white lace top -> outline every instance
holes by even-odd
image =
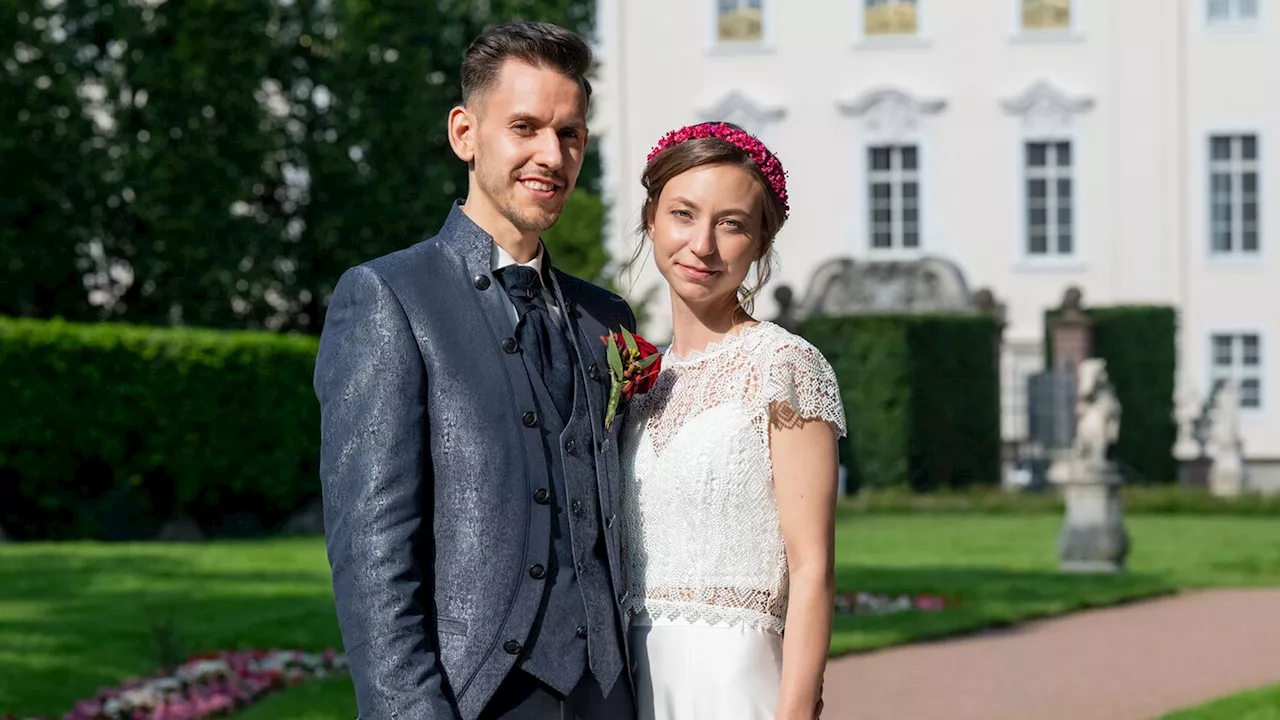
[[[787,564],[774,490],[769,445],[770,405],[784,402],[802,418],[826,420],[841,438],[845,433],[845,419],[836,378],[829,364],[811,344],[777,325],[765,322],[747,327],[698,353],[682,357],[666,354],[655,388],[633,399],[622,449],[623,548],[630,613],[714,623],[745,624],[782,633],[787,605]]]

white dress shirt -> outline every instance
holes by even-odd
[[[491,251],[491,267],[495,274],[495,280],[499,269],[518,264],[534,269],[538,274],[539,282],[543,280],[542,264],[544,256],[543,246],[539,244],[538,254],[530,261],[525,263],[518,263],[501,247],[497,243],[493,243]],[[561,327],[561,311],[553,292],[543,282],[542,287],[542,294],[551,316],[552,321],[557,327]],[[510,298],[503,289],[501,294],[513,328],[518,323],[518,314]]]

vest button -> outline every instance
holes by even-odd
[[[490,278],[485,275],[478,275],[473,278],[473,283],[476,289],[483,291],[488,289],[491,284]]]
[[[574,439],[569,439],[565,445],[565,450],[570,454],[576,454],[577,446],[577,441]]]
[[[546,571],[544,566],[540,564],[535,564],[530,568],[529,573],[533,579],[543,579],[546,575]]]
[[[549,500],[549,494],[546,488],[540,488],[535,491],[533,496],[536,503],[546,505]]]
[[[538,423],[537,413],[531,411],[523,413],[522,422],[525,427],[532,428],[537,427]]]
[[[571,508],[572,512],[576,515],[581,515],[582,505],[580,501],[572,501]]]
[[[522,648],[521,644],[513,639],[505,641],[503,648],[508,654],[515,655],[519,654]]]
[[[514,337],[507,337],[502,341],[501,346],[504,352],[510,354],[514,354],[519,349],[519,345],[517,341]]]
[[[580,639],[586,639],[588,636],[588,629],[584,626],[578,626],[575,632],[575,636]]]

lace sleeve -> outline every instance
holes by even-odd
[[[801,338],[793,336],[779,346],[773,356],[767,372],[767,381],[763,391],[766,408],[780,402],[788,405],[801,419],[826,421],[841,439],[846,436],[846,419],[837,379],[831,366],[816,348]]]

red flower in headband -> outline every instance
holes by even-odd
[[[651,163],[658,154],[671,147],[692,139],[717,138],[729,142],[748,154],[759,168],[777,197],[783,205],[784,217],[789,214],[789,206],[786,184],[786,173],[780,162],[759,139],[747,132],[721,122],[706,122],[680,128],[665,134],[648,155],[647,163]]]

